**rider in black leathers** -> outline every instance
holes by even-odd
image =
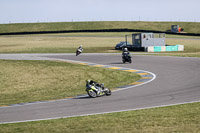
[[[124,48],[122,54],[123,57],[125,54],[131,55],[130,54],[127,48]]]
[[[78,49],[82,51],[83,51],[82,45],[80,45]]]

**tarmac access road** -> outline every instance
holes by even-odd
[[[131,64],[127,63],[123,64],[121,60],[121,54],[84,54],[84,53],[76,57],[75,54],[0,54],[0,59],[31,60],[71,60],[94,63],[113,66],[144,70],[154,73],[156,77],[153,81],[146,84],[131,88],[120,91],[114,92],[111,96],[95,98],[82,97],[78,98],[65,99],[48,102],[43,102],[21,105],[10,106],[4,107],[0,107],[0,123],[10,123],[43,120],[87,115],[98,114],[123,111],[157,107],[173,105],[187,103],[196,102],[200,102],[200,58],[171,57],[167,56],[155,56],[137,55],[133,55],[133,63]]]

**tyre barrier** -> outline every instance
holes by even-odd
[[[25,32],[27,31],[23,32],[12,32],[4,33],[0,33],[0,35],[19,35],[34,34],[47,34],[62,33],[77,33],[92,32],[145,32],[162,33],[169,34],[178,35],[193,36],[200,36],[200,33],[176,33],[169,31],[164,31],[148,30],[134,29],[130,29],[124,28],[126,29],[93,29],[77,30],[70,30],[54,31],[33,31]]]

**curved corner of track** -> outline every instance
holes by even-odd
[[[154,80],[155,78],[156,80],[156,74],[153,73],[148,71],[135,69],[123,67],[119,67],[108,65],[99,64],[86,62],[80,61],[71,60],[61,59],[55,59],[61,61],[71,62],[83,65],[87,65],[95,67],[108,68],[108,69],[119,70],[128,72],[135,73],[141,76],[141,79],[135,82],[131,83],[127,85],[122,86],[114,88],[114,89],[111,90],[114,92],[115,92],[131,88],[146,84]]]

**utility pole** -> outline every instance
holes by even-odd
[[[127,35],[125,35],[125,40],[127,46]]]

